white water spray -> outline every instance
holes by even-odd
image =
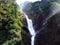
[[[27,21],[29,31],[32,36],[31,39],[31,45],[34,45],[34,41],[36,33],[35,32],[33,25],[32,20],[28,18],[29,17],[25,14]]]

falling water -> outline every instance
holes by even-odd
[[[32,35],[31,40],[31,45],[34,45],[34,39],[36,34],[34,29],[32,20],[28,18],[28,16],[24,13],[25,16],[27,21],[28,27],[28,29],[31,35]],[[20,5],[20,3],[18,3],[18,0],[16,0],[16,3],[20,6],[18,7],[22,7]]]
[[[32,20],[28,18],[29,17],[25,14],[27,21],[29,31],[32,36],[31,39],[31,45],[34,45],[34,39],[36,34],[33,26]]]

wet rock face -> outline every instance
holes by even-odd
[[[60,45],[60,19],[59,21],[60,17],[60,13],[56,14],[54,14],[56,15],[52,17],[48,20],[48,24],[46,28],[42,31],[36,34],[35,41],[35,45]]]
[[[21,45],[31,45],[31,36],[28,29],[27,25],[27,21],[25,16],[24,15],[23,13],[21,17],[21,22],[22,22],[24,26],[22,28],[22,33],[21,31],[22,39]]]
[[[33,24],[35,31],[37,31],[41,28],[44,18],[45,18],[41,12],[37,13],[35,13],[37,12],[33,13],[30,15],[28,15],[30,19],[32,19]]]
[[[44,30],[36,34],[36,37],[35,37],[35,45],[60,45],[60,13],[55,14],[54,16],[52,16],[47,22],[48,25],[44,28]],[[37,9],[37,11],[31,11],[26,13],[30,19],[32,19],[34,28],[36,31],[40,31],[42,25],[44,20],[46,18],[45,16],[47,16],[47,15],[45,15],[41,10],[39,10],[39,8]],[[22,21],[26,28],[27,27],[27,22],[25,18],[23,19],[23,21]],[[46,8],[44,6],[41,7]],[[27,33],[26,35],[30,33]],[[24,39],[27,39],[23,37]],[[29,37],[28,35],[27,37]],[[26,41],[27,43],[28,41]],[[30,43],[28,43],[29,45]],[[47,10],[47,9],[44,9]],[[34,8],[33,8],[34,9]],[[49,13],[50,13],[50,12]],[[45,15],[45,16],[44,15]],[[26,31],[27,32],[27,31]],[[30,39],[30,38],[29,38]],[[24,40],[25,41],[25,40]],[[26,44],[27,45],[27,44]]]
[[[28,16],[33,21],[33,25],[35,30],[37,31],[40,29],[44,19],[45,19],[45,17],[44,14],[43,14],[42,9],[40,8],[40,4],[42,2],[38,1],[33,3],[29,3],[29,5],[27,5],[27,7],[25,7],[26,9],[23,9],[23,12],[25,12]],[[27,27],[27,22],[26,22],[26,19],[23,20],[23,23]],[[31,8],[29,9],[29,8]],[[30,5],[30,6],[29,5]],[[27,8],[28,7],[28,8]]]
[[[30,13],[32,14],[27,16],[31,19],[32,19],[34,28],[37,32],[39,29],[40,29],[42,24],[45,17],[43,16],[42,12],[38,12],[40,13]],[[28,31],[28,30],[24,30],[28,33],[24,35],[24,34],[22,34],[23,36],[22,37],[23,41],[26,45],[30,45],[31,43],[31,38],[30,40],[31,36],[29,32]],[[22,22],[27,29],[27,22],[25,16],[22,20]],[[29,35],[28,36],[28,34],[29,34]],[[26,39],[26,40],[25,41],[25,39]]]
[[[27,16],[32,20],[33,24],[35,30],[38,31],[41,27],[43,23],[44,18],[45,18],[41,12],[39,13],[41,14],[34,13],[30,15]],[[26,28],[27,26],[27,22],[25,17],[22,21],[25,26]]]

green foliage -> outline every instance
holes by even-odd
[[[21,14],[18,10],[17,7],[18,9],[17,3],[16,5],[15,0],[0,0],[0,45],[13,45],[17,44],[17,42],[21,41],[21,30],[22,24],[20,20],[21,18]]]

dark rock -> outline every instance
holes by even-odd
[[[59,29],[60,31],[60,26],[57,25],[60,25],[59,21],[60,22],[59,18],[60,20],[60,13],[57,14],[54,15],[56,16],[54,16],[48,20],[48,25],[44,30],[39,33],[36,34],[35,41],[35,45],[60,45],[60,34],[59,31],[60,33]]]
[[[25,34],[22,33],[22,40],[24,44],[25,45],[31,45],[31,35],[29,33]],[[22,45],[23,45],[23,44],[22,43]]]

